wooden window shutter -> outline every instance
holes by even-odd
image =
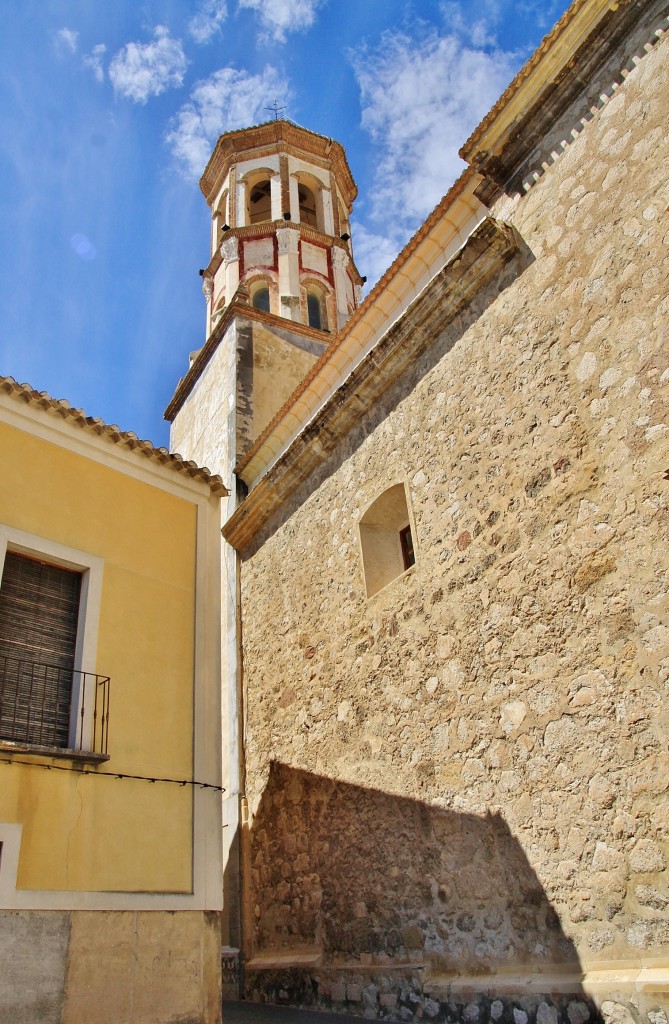
[[[26,743],[60,746],[68,746],[70,710],[81,585],[81,573],[7,550],[0,590],[0,737]]]

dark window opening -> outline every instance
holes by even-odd
[[[415,564],[415,556],[410,526],[408,525],[399,532],[400,542],[402,553],[404,568],[406,570]]]
[[[252,305],[255,309],[269,313],[270,311],[270,301],[269,288],[265,286],[257,289],[253,294],[252,301]]]
[[[271,220],[271,185],[269,180],[265,180],[260,182],[251,188],[249,200],[249,223],[254,224]]]
[[[322,303],[320,297],[316,294],[311,292],[307,294],[307,304],[308,320],[309,326],[322,331],[324,327],[322,311]]]
[[[307,186],[300,184],[298,190],[300,222],[317,228],[317,221],[316,200],[313,192]]]

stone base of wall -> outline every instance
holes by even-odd
[[[298,968],[250,970],[244,973],[244,996],[247,1000],[363,1016],[367,1019],[442,1024],[487,1024],[667,1024],[669,1017],[669,972],[662,986],[653,985],[646,991],[639,992],[630,984],[631,974],[624,971],[610,973],[607,992],[598,984],[596,997],[586,993],[579,978],[530,976],[513,978],[496,977],[442,981],[427,979],[421,969],[387,972],[327,968],[306,970]]]
[[[212,912],[48,911],[0,911],[0,1019],[3,1024],[26,1024],[29,1020],[47,1024],[80,1024],[84,1021],[107,1024],[221,1024],[220,915]]]

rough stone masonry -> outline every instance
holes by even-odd
[[[490,213],[516,230],[520,254],[454,319],[345,437],[272,527],[243,554],[241,574],[249,827],[245,879],[252,952],[246,975],[247,995],[392,1018],[585,1024],[600,1017],[612,1024],[666,1024],[668,993],[652,980],[669,959],[667,690],[669,677],[669,440],[667,138],[667,14],[656,3],[539,144],[525,188],[497,200]],[[369,600],[365,593],[357,522],[372,500],[397,481],[407,483],[417,564]]]

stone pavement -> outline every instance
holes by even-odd
[[[358,1020],[361,1018],[342,1013],[332,1013],[243,1001],[228,1002],[224,1001],[222,1007],[223,1024],[346,1024],[347,1021]]]

